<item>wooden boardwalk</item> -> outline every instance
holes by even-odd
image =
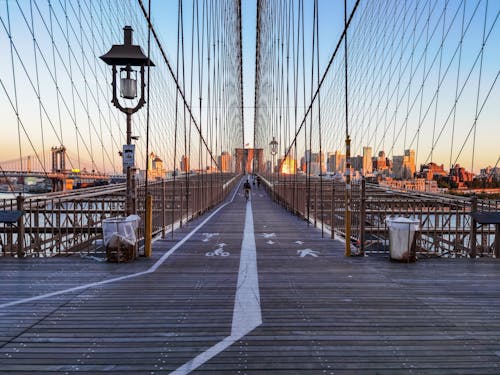
[[[411,264],[394,263],[383,257],[344,258],[342,243],[321,237],[321,232],[277,206],[260,190],[252,196],[253,231],[245,218],[248,208],[241,193],[209,219],[209,213],[174,233],[174,237],[155,241],[152,259],[141,258],[129,264],[102,263],[73,256],[44,259],[26,259],[0,258],[0,374],[100,374],[164,374],[168,373],[243,374],[500,374],[500,262],[494,259],[464,260],[427,259]]]

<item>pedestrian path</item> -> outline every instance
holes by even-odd
[[[131,264],[107,264],[74,257],[24,261],[1,259],[0,330],[0,373],[47,374],[51,373],[178,374],[317,374],[466,373],[500,373],[500,268],[497,260],[424,260],[411,264],[392,263],[381,257],[345,258],[343,243],[321,237],[321,231],[274,204],[263,190],[253,189],[250,202],[246,202],[241,186],[224,204],[176,231],[173,236],[155,241],[152,259],[141,258]]]

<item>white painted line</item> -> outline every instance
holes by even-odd
[[[216,214],[223,208],[234,201],[235,196],[240,187],[242,180],[241,180],[230,201],[223,204],[211,214],[201,223],[189,233],[184,238],[178,242],[154,264],[148,269],[148,270],[123,276],[87,284],[41,295],[0,304],[0,309],[21,304],[44,299],[89,288],[117,282],[155,272],[166,260],[170,256],[202,227]]]
[[[24,303],[31,302],[52,297],[55,296],[73,292],[93,287],[107,284],[128,279],[140,276],[146,274],[150,273],[152,271],[147,270],[142,272],[131,274],[115,278],[97,282],[95,282],[75,287],[62,290],[41,295],[23,299],[2,304],[0,304],[0,308],[8,307]]]
[[[253,214],[250,201],[247,201],[246,209],[245,224],[243,236],[237,287],[235,298],[231,335],[202,353],[176,370],[170,373],[176,375],[185,375],[189,373],[205,363],[232,345],[257,327],[262,324],[262,320],[258,279],[256,249],[253,219]]]
[[[231,336],[240,336],[242,337],[258,326],[262,323],[259,288],[257,266],[256,245],[255,241],[253,217],[251,202],[248,200],[246,208],[245,226],[243,236],[237,287],[233,317]]]
[[[224,339],[196,357],[192,360],[188,362],[174,371],[169,374],[173,375],[183,375],[188,374],[214,357],[232,345],[238,340],[232,337],[234,336],[229,336]]]

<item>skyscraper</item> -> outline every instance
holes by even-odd
[[[218,164],[222,172],[231,172],[232,170],[232,158],[230,154],[228,152],[224,151],[218,158]]]
[[[337,150],[334,155],[334,163],[333,167],[335,172],[339,172],[343,173],[345,172],[346,164],[346,156],[343,154],[342,154]]]
[[[186,173],[190,171],[190,167],[189,158],[188,156],[183,155],[180,162],[180,169],[182,172],[186,172]]]
[[[393,173],[395,178],[400,179],[412,179],[416,171],[415,150],[405,150],[404,155],[398,156],[393,156]]]
[[[362,171],[364,175],[370,174],[373,172],[372,155],[372,148],[370,147],[363,147],[362,167]]]

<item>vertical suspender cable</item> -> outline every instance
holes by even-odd
[[[345,256],[351,256],[350,239],[351,222],[350,201],[350,192],[351,187],[350,174],[351,171],[350,150],[349,125],[348,120],[348,58],[347,35],[347,0],[344,0],[344,25],[345,29],[344,46],[344,52],[345,58],[344,62],[345,74],[345,119],[346,141],[346,175],[345,198]]]
[[[184,184],[181,189],[181,195],[186,197],[180,201],[186,206],[186,221],[189,215],[188,211],[189,203],[189,196],[188,191],[190,168],[191,164],[191,159],[187,149],[187,131],[186,114],[187,110],[185,104],[183,107],[183,122],[184,144],[184,154],[186,162],[186,172],[184,175]],[[185,93],[186,91],[185,60],[184,31],[183,23],[182,21],[181,36],[181,41],[182,51],[181,55],[182,59],[182,88]],[[183,208],[181,204],[180,211],[180,220],[181,226],[183,221]],[[183,8],[181,8],[181,16],[183,22]],[[191,97],[189,103],[193,103]]]
[[[17,84],[15,71],[14,58],[14,47],[12,37],[11,25],[9,4],[7,1],[6,5],[8,25],[8,29],[10,48],[10,57],[12,68],[12,75],[14,86],[13,84],[14,90],[14,100],[15,110],[17,122],[18,144],[19,157],[20,163],[20,169],[23,170],[22,148],[21,135],[21,126],[19,115],[19,111],[17,89]],[[23,187],[24,190],[24,184]]]
[[[45,169],[47,160],[46,161],[45,145],[43,124],[42,111],[42,105],[40,93],[40,84],[38,62],[38,56],[36,46],[35,30],[33,12],[33,0],[30,0],[30,10],[31,26],[33,34],[33,49],[35,66],[36,82],[36,93],[38,97],[39,116],[40,122],[41,137],[42,151],[42,168]]]
[[[176,93],[175,110],[175,117],[174,124],[175,122],[174,139],[173,171],[173,184],[171,200],[171,224],[172,228],[171,233],[171,237],[174,238],[175,207],[176,205],[176,181],[177,175],[176,171],[177,155],[177,143],[178,121],[178,102],[179,92],[177,89]],[[179,72],[179,46],[180,32],[182,12],[182,0],[178,0],[178,12],[177,43],[176,66],[177,64],[176,73],[176,77],[178,80]]]
[[[146,172],[145,175],[144,198],[144,217],[146,217],[147,204],[148,194],[148,185],[149,177],[148,175],[149,159],[150,119],[150,65],[148,62],[147,69],[147,88],[146,111],[146,153],[145,158],[146,164],[145,168]],[[151,26],[148,22],[147,52],[148,61],[150,61],[151,45]],[[148,19],[151,19],[151,4],[152,0],[148,0]],[[145,219],[143,219],[145,227],[144,232],[147,237],[146,228],[147,223]]]
[[[463,0],[463,7],[461,29],[459,45],[459,52],[458,61],[456,82],[455,89],[455,98],[454,102],[457,103],[458,99],[459,87],[460,73],[461,71],[462,55],[463,42],[464,32],[465,16],[466,4],[466,0]],[[453,110],[453,116],[451,136],[450,154],[449,163],[449,169],[453,168],[452,167],[452,163],[454,142],[456,119],[456,110],[458,106],[454,105]]]
[[[318,96],[318,112],[319,150],[319,159],[320,181],[320,199],[319,201],[321,205],[320,209],[321,215],[321,229],[322,237],[324,237],[324,222],[323,185],[323,151],[322,144],[321,109],[321,97],[319,91]],[[317,83],[319,87],[319,39],[319,15],[318,2],[319,1],[315,0],[315,10],[316,32],[316,52],[317,56],[316,60],[317,68]]]
[[[194,74],[194,63],[195,25],[195,1],[193,1],[192,12],[191,42],[190,80],[190,94],[189,103],[192,103],[193,88]],[[190,194],[191,190],[189,173],[185,174],[186,192],[186,219],[189,214],[189,205],[194,197],[194,194]],[[191,140],[192,120],[193,119],[189,118],[189,123],[188,136],[185,135],[185,146],[184,144],[185,153],[189,158],[189,160],[192,160],[191,153]],[[196,1],[196,10],[198,9]]]
[[[475,111],[474,123],[473,128],[474,129],[473,134],[472,154],[471,167],[471,171],[474,172],[475,147],[476,145],[476,136],[477,122],[479,114],[479,103],[481,84],[482,79],[483,63],[484,49],[486,33],[486,25],[488,14],[488,0],[486,0],[485,8],[485,12],[482,37],[481,52],[478,82],[476,102]]]
[[[438,111],[439,97],[439,90],[441,82],[442,64],[443,50],[443,46],[445,38],[446,13],[447,7],[447,2],[445,2],[444,7],[443,14],[442,29],[442,33],[441,42],[439,50],[439,64],[437,82],[435,106],[433,124],[432,136],[432,140],[430,154],[430,159],[432,163],[434,161],[433,154],[435,142],[436,124]]]
[[[310,112],[309,131],[309,147],[308,158],[307,189],[307,194],[308,198],[307,205],[307,216],[308,226],[310,221],[311,201],[311,183],[312,163],[313,155],[312,151],[313,123],[313,111],[314,107],[313,105]],[[311,69],[310,94],[312,99],[314,87],[314,73],[315,57],[314,53],[315,43],[315,16],[316,18],[315,7],[313,13],[312,38],[312,44]],[[314,223],[316,223],[316,216],[314,219]],[[316,195],[316,191],[314,188],[314,192]],[[315,209],[316,212],[316,206]]]

